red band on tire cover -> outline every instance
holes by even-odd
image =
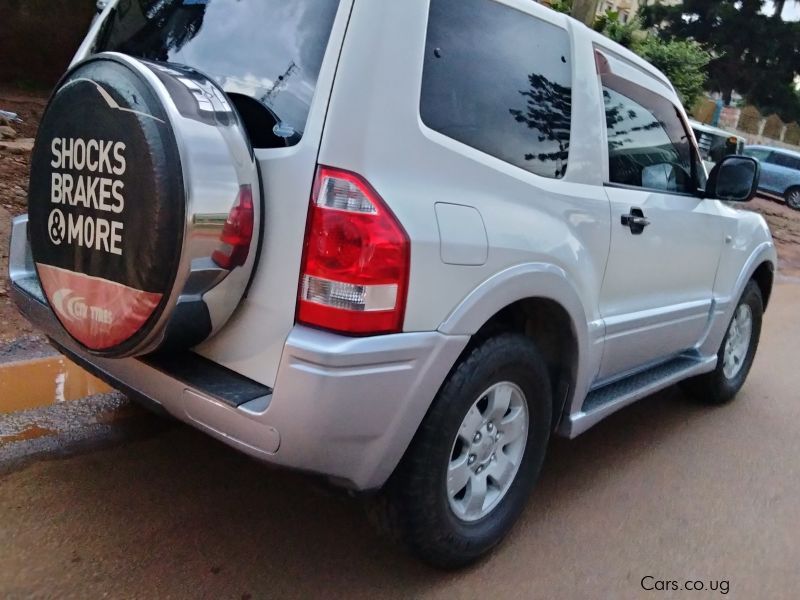
[[[141,291],[116,282],[43,264],[37,263],[38,272],[46,295],[63,326],[70,334],[90,349],[101,350],[113,347],[128,339],[144,325],[159,304],[162,294]]]

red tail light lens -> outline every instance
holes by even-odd
[[[254,228],[254,210],[252,190],[251,185],[242,185],[240,189],[237,199],[229,214],[220,237],[220,247],[212,253],[212,260],[221,267],[230,270],[245,263],[251,242]]]
[[[410,244],[404,229],[374,189],[361,177],[353,173],[322,166],[317,171],[312,194],[309,222],[306,236],[299,294],[298,319],[301,323],[348,334],[362,335],[398,332],[402,327],[408,281]]]

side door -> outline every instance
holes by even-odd
[[[669,358],[696,345],[702,337],[711,310],[713,286],[723,243],[723,229],[717,201],[702,199],[697,190],[705,185],[705,176],[697,149],[676,99],[664,83],[623,59],[600,54],[597,62],[604,102],[608,155],[605,189],[611,205],[611,234],[610,253],[600,295],[600,312],[606,323],[606,339],[598,380],[606,380]]]
[[[767,184],[764,188],[777,195],[783,196],[790,187],[800,185],[800,158],[788,153],[774,151],[768,161],[770,167],[761,171],[766,171],[767,177]]]

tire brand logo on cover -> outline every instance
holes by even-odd
[[[141,327],[142,321],[150,315],[161,299],[161,294],[147,292],[131,288],[122,284],[51,266],[37,263],[38,272],[52,308],[66,330],[78,340],[95,349],[111,348],[131,336]]]
[[[98,323],[109,325],[113,323],[113,313],[108,309],[101,307],[88,305],[84,297],[75,295],[74,291],[68,288],[61,288],[54,293],[52,297],[52,302],[56,310],[67,320],[72,321],[89,319]]]

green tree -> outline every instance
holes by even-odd
[[[646,34],[642,29],[642,22],[637,18],[633,18],[624,23],[619,18],[619,12],[609,10],[596,18],[593,27],[597,31],[602,33],[607,37],[623,46],[632,50],[636,42],[644,38]]]
[[[709,87],[721,93],[725,102],[730,103],[733,91],[737,91],[761,109],[774,108],[784,120],[794,120],[800,115],[796,114],[789,88],[800,69],[800,24],[787,22],[761,14],[765,4],[764,0],[685,0],[681,5],[667,6],[660,4],[645,7],[642,11],[645,26],[655,27],[663,40],[682,39],[695,40],[709,50],[712,56],[708,65]]]
[[[643,58],[665,73],[674,86],[685,106],[692,107],[704,90],[707,78],[706,70],[712,56],[696,42],[688,40],[673,40],[665,41],[651,35],[634,45],[633,50]]]
[[[623,24],[619,19],[619,14],[614,11],[608,11],[596,19],[594,28],[616,42],[630,49],[665,73],[672,82],[685,105],[692,106],[703,91],[707,78],[707,68],[712,56],[696,42],[683,40],[663,40],[654,35],[649,35],[642,28],[642,24],[640,18],[634,18]]]
[[[559,12],[563,13],[570,14],[572,10],[572,0],[555,0],[549,4],[550,8]]]

